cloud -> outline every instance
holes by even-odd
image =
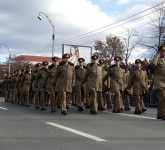
[[[17,51],[12,51],[17,55],[28,53],[32,52],[31,53],[35,55],[41,54],[41,55],[45,53],[45,50],[40,50],[44,47],[49,46],[50,47],[47,51],[47,55],[51,55],[51,47],[52,42],[51,38],[52,32],[52,28],[49,23],[46,17],[44,15],[42,21],[37,19],[38,12],[43,12],[47,14],[51,20],[55,22],[56,39],[55,43],[56,47],[56,53],[61,55],[62,41],[66,39],[77,34],[83,33],[88,31],[92,28],[93,29],[102,26],[111,22],[111,18],[104,12],[100,9],[98,5],[94,4],[88,0],[78,0],[80,1],[74,0],[51,0],[53,1],[42,0],[42,4],[40,0],[32,0],[26,1],[18,0],[0,0],[0,20],[1,18],[0,27],[0,34],[1,32],[0,42],[8,45],[12,50],[17,49]]]
[[[118,2],[118,4],[125,4],[130,2],[132,0],[117,0]]]
[[[95,39],[105,39],[106,34],[110,34],[121,35],[125,28],[137,28],[142,26],[147,19],[141,19],[136,22],[131,22],[128,24],[116,27],[108,31],[102,32],[98,34],[92,34],[98,32],[94,32],[91,34],[88,34],[82,37],[78,36],[83,34],[97,29],[117,21],[130,15],[140,11],[151,5],[139,4],[133,4],[130,9],[128,9],[119,15],[115,17],[111,17],[105,10],[101,9],[99,5],[89,0],[53,0],[49,1],[45,0],[30,0],[26,1],[18,0],[0,0],[0,39],[0,43],[6,43],[11,50],[11,51],[17,55],[25,54],[40,55],[46,55],[51,56],[52,37],[52,28],[45,16],[43,16],[43,20],[36,19],[39,12],[45,12],[49,17],[55,24],[56,39],[55,42],[55,54],[60,56],[62,52],[62,43],[72,44],[76,44],[93,45]],[[9,52],[0,50],[1,52],[7,56]],[[119,0],[118,3],[131,2],[129,1]],[[110,0],[101,0],[105,2]],[[114,27],[113,25],[108,28]],[[146,30],[142,32],[146,33]],[[154,2],[155,0],[151,0]],[[145,0],[138,0],[143,1]]]

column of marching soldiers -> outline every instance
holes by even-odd
[[[70,62],[69,63],[70,54],[67,53],[62,56],[62,62],[58,63],[58,57],[52,57],[52,64],[48,66],[48,62],[44,61],[41,63],[37,63],[32,69],[32,65],[27,65],[25,69],[20,70],[16,70],[13,75],[8,75],[4,80],[3,85],[5,93],[5,101],[8,102],[28,107],[32,104],[35,104],[35,109],[46,110],[50,106],[50,111],[55,112],[60,108],[61,114],[66,115],[68,111],[70,104],[74,105],[77,109],[77,111],[81,112],[85,109],[89,109],[90,114],[96,114],[106,109],[112,109],[112,113],[119,113],[123,111],[130,111],[130,95],[131,93],[135,108],[134,113],[137,114],[141,114],[146,111],[146,109],[143,101],[143,97],[149,88],[148,81],[148,76],[146,70],[143,69],[142,65],[142,61],[139,59],[135,59],[135,68],[128,68],[124,65],[123,65],[121,57],[117,56],[114,59],[114,64],[108,67],[105,64],[104,59],[99,59],[97,55],[93,55],[91,58],[91,62],[85,66],[85,58],[78,58],[79,65],[75,66]],[[153,67],[154,65],[156,71],[154,77],[158,79],[156,79],[154,84],[158,99],[158,108],[157,119],[165,120],[165,104],[164,100],[165,96],[165,61],[163,60],[165,57],[165,47],[160,45],[159,52],[152,61]]]

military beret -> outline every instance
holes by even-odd
[[[63,54],[62,58],[70,58],[70,54],[68,53],[64,53],[66,54]]]
[[[158,47],[158,51],[165,51],[165,44],[163,44]]]
[[[119,56],[115,56],[114,59],[114,61],[122,61],[122,58]]]
[[[43,61],[42,64],[43,66],[47,66],[48,64],[48,62],[47,61]]]
[[[52,56],[52,61],[58,61],[59,58],[55,56],[53,58]]]
[[[86,60],[83,58],[78,58],[79,63],[80,62],[84,62]]]
[[[143,62],[139,59],[136,59],[135,62],[135,64]]]
[[[99,64],[104,64],[104,60],[102,59],[100,59],[99,62]]]
[[[34,66],[36,67],[40,67],[41,65],[41,63],[38,63]]]
[[[98,56],[97,55],[93,55],[92,57],[91,55],[91,59],[96,60],[98,59]]]

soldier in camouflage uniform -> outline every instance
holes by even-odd
[[[143,99],[144,95],[148,89],[148,81],[147,72],[144,70],[142,70],[142,66],[141,62],[142,63],[140,59],[136,59],[135,62],[136,67],[135,70],[132,71],[130,75],[130,79],[129,80],[127,89],[130,90],[132,87],[133,89],[133,98],[135,102],[135,109],[134,113],[136,114],[140,114],[146,111],[146,109],[144,105]]]
[[[98,107],[97,96],[97,92],[101,92],[102,90],[102,69],[99,65],[98,67],[98,56],[94,55],[91,58],[91,63],[88,67],[86,73],[85,78],[83,82],[83,84],[86,83],[86,87],[89,95],[90,105],[90,113],[93,114],[97,114],[98,112]]]
[[[48,97],[50,101],[51,112],[55,112],[56,110],[56,105],[58,104],[56,104],[55,89],[55,83],[54,85],[55,79],[55,74],[57,70],[58,65],[59,65],[58,61],[58,57],[54,56],[53,58],[52,56],[52,63],[48,68],[48,77],[46,86],[46,90],[48,94]]]
[[[25,69],[21,69],[21,73],[18,78],[18,89],[19,95],[18,100],[18,104],[22,104],[20,105],[24,106],[23,95],[23,91],[22,82],[24,75],[24,74],[26,70]]]
[[[83,111],[84,103],[86,100],[86,86],[84,85],[82,85],[82,83],[84,79],[86,72],[86,67],[84,65],[85,60],[84,58],[80,58],[78,59],[79,65],[75,66],[76,81],[75,82],[75,94],[76,102],[78,109],[78,111],[82,112]]]
[[[98,91],[97,94],[98,106],[98,110],[102,110],[101,111],[105,110],[105,105],[106,101],[104,101],[105,99],[103,97],[103,91]],[[102,68],[102,80],[105,75],[106,71],[104,69],[105,63],[104,65],[104,61],[105,60],[101,59],[98,61],[98,65]],[[104,86],[103,82],[102,85],[103,86]]]
[[[18,104],[19,95],[18,84],[19,81],[18,80],[21,73],[21,70],[17,69],[16,72],[14,83],[14,93],[15,97],[14,95],[15,100],[14,98],[14,103]]]
[[[153,66],[154,70],[153,78],[154,80],[154,86],[156,97],[158,101],[157,115],[157,119],[160,119],[165,120],[165,44],[161,44],[163,45],[160,45],[158,49],[159,53],[152,59],[151,64]]]
[[[56,83],[55,91],[58,93],[57,97],[59,97],[61,101],[61,114],[66,115],[67,113],[67,107],[70,96],[72,92],[72,89],[75,85],[75,74],[74,63],[73,65],[70,61],[69,63],[70,54],[66,53],[67,54],[64,54],[62,58],[63,58],[63,60],[59,65],[57,69],[57,71],[55,77],[55,85]]]
[[[26,70],[22,78],[21,85],[23,93],[23,97],[22,101],[24,106],[29,107],[30,105],[30,98],[29,100],[30,96],[31,80],[31,71],[32,67],[33,66],[29,65],[27,67],[26,65]]]
[[[35,66],[35,68],[33,72],[32,73],[32,88],[33,98],[33,102],[35,105],[35,109],[39,109],[40,108],[39,97],[39,92],[38,88],[36,88],[37,75],[39,71],[41,68],[41,63],[37,63]]]
[[[7,74],[7,75],[4,80],[4,88],[5,98],[5,102],[8,102],[9,100],[9,91],[8,86],[10,75],[11,74]]]
[[[121,112],[122,104],[121,100],[122,100],[121,96],[121,92],[123,91],[124,84],[123,86],[124,71],[121,66],[121,60],[122,60],[120,56],[117,56],[114,58],[115,64],[111,66],[110,67],[107,73],[108,74],[104,77],[103,81],[106,81],[110,75],[110,89],[111,91],[114,95],[114,103],[112,112],[115,113],[119,113]]]
[[[48,77],[48,63],[47,61],[43,61],[42,63],[42,67],[38,72],[36,82],[36,89],[37,87],[39,91],[40,103],[41,107],[41,111],[47,110],[46,109],[47,94],[46,91],[46,85]]]

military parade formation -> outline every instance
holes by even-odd
[[[78,58],[78,65],[74,66],[69,60],[71,54],[65,53],[62,57],[62,62],[58,62],[59,57],[52,57],[52,62],[51,66],[47,61],[33,65],[27,65],[26,68],[18,69],[12,74],[8,74],[0,85],[5,94],[5,102],[7,102],[24,106],[29,107],[34,105],[37,110],[44,111],[49,108],[51,112],[56,112],[58,108],[62,115],[67,115],[70,105],[74,105],[78,112],[83,112],[84,109],[89,109],[89,114],[96,114],[107,109],[112,109],[112,113],[120,113],[124,111],[129,111],[131,110],[130,106],[132,101],[135,108],[134,113],[138,115],[142,114],[147,110],[144,104],[144,96],[149,90],[152,87],[156,96],[158,105],[157,110],[157,119],[165,120],[165,45],[159,45],[158,54],[154,56],[150,63],[152,70],[152,76],[148,74],[148,71],[144,68],[140,59],[135,59],[135,65],[131,67],[123,64],[121,56],[114,56],[114,64],[108,66],[103,59],[101,59],[96,55],[91,55],[91,63],[85,64],[85,58]]]

